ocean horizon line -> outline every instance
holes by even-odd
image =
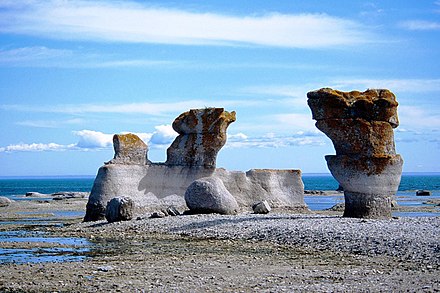
[[[0,180],[9,179],[92,179],[96,177],[96,173],[95,175],[12,175],[0,176]],[[402,176],[440,176],[440,172],[402,172]],[[317,172],[310,172],[306,173],[302,173],[302,176],[309,177],[314,176],[318,177],[319,176],[332,176],[331,173]]]

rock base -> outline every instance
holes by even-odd
[[[106,205],[113,198],[126,193],[134,201],[136,209],[135,213],[140,214],[160,210],[172,205],[183,210],[187,210],[184,195],[189,185],[196,180],[205,177],[216,177],[220,179],[230,194],[235,198],[240,210],[251,210],[252,204],[266,199],[271,207],[303,210],[307,208],[304,202],[304,188],[300,170],[282,170],[254,169],[247,172],[230,171],[220,168],[213,168],[174,166],[169,166],[162,164],[138,165],[110,164],[102,166],[99,170],[92,189],[87,206],[85,221],[95,221],[104,219]]]
[[[328,167],[334,177],[339,183],[343,187],[345,200],[344,217],[369,218],[374,218],[378,219],[385,218],[391,218],[391,209],[392,197],[396,192],[400,183],[403,161],[399,155],[392,155],[377,157],[355,157],[343,155],[330,155],[325,157],[327,161]]]

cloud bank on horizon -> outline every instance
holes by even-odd
[[[178,4],[173,1],[47,1],[0,1],[0,123],[3,135],[0,145],[0,164],[12,165],[28,152],[31,164],[38,165],[40,155],[48,151],[61,160],[69,153],[81,151],[90,159],[84,166],[62,172],[93,173],[99,161],[92,154],[111,151],[113,133],[133,132],[137,134],[154,150],[164,150],[176,136],[169,123],[179,114],[191,108],[220,107],[237,111],[238,120],[230,126],[225,152],[229,157],[221,160],[226,167],[245,169],[252,167],[300,168],[307,172],[327,172],[323,155],[333,153],[331,142],[315,128],[307,103],[306,92],[323,87],[330,87],[342,90],[364,90],[368,88],[388,88],[397,95],[401,125],[396,131],[397,150],[404,156],[406,171],[440,171],[436,162],[440,161],[438,134],[440,127],[439,101],[440,89],[440,1],[419,3],[404,0],[396,4],[371,1],[344,1],[333,4],[320,1],[261,3],[244,4],[231,1],[220,3],[200,3],[194,0]],[[254,159],[245,159],[246,154],[259,153]],[[12,175],[29,172],[16,169]],[[267,156],[273,156],[273,160],[263,160]]]

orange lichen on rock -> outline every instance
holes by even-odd
[[[223,147],[226,142],[227,137],[226,132],[228,126],[237,119],[235,112],[228,112],[221,108],[206,108],[204,109],[192,109],[178,116],[172,124],[173,129],[179,134],[167,151],[167,165],[173,165],[194,167],[195,166],[201,166],[213,169],[216,165],[216,158],[219,150]]]
[[[398,103],[393,93],[386,89],[370,89],[364,92],[354,91],[348,92],[344,92],[328,88],[325,88],[307,93],[308,99],[308,103],[312,111],[313,119],[317,120],[332,119],[338,119],[361,118],[370,121],[384,121],[389,123],[395,129],[399,124],[397,109]]]
[[[147,156],[148,151],[148,147],[137,135],[130,133],[126,134],[115,134],[113,137],[113,143],[115,154],[113,159],[108,163],[113,164],[138,164],[143,165],[149,163]]]

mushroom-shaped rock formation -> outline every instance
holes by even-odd
[[[393,128],[396,128],[399,124],[397,113],[398,104],[393,93],[385,89],[370,89],[364,92],[352,91],[348,93],[327,88],[307,93],[308,104],[312,111],[313,119],[317,120],[316,127],[326,134],[332,141],[337,155],[329,155],[325,157],[331,173],[344,189],[345,203],[344,216],[362,218],[391,218],[391,198],[396,192],[400,183],[403,161],[400,155],[396,154],[395,149]]]
[[[175,120],[172,125],[173,129],[179,134],[167,151],[167,159],[166,164],[172,166],[182,166],[195,167],[216,168],[216,158],[219,151],[224,145],[227,139],[226,132],[228,126],[236,120],[235,111],[231,112],[227,112],[222,108],[206,108],[204,109],[193,109],[180,115]]]
[[[110,164],[133,164],[144,165],[149,163],[148,158],[148,147],[137,135],[130,133],[126,134],[115,134],[113,137],[113,143],[115,154],[113,159],[108,162]]]

